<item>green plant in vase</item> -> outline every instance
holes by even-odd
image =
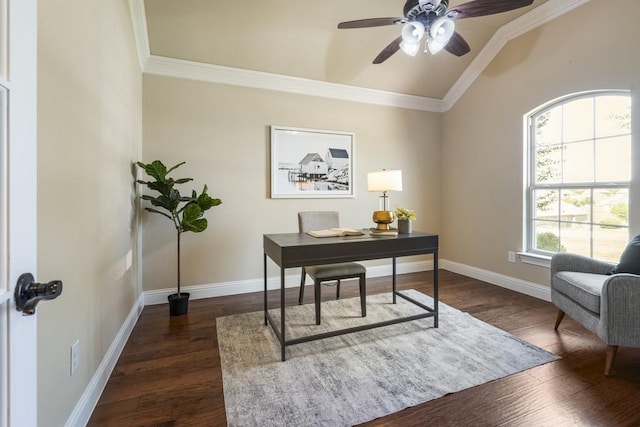
[[[403,207],[399,207],[394,211],[395,215],[398,220],[398,232],[402,234],[408,234],[412,233],[412,221],[416,220],[416,215],[415,211]]]
[[[159,214],[171,220],[176,230],[177,240],[177,293],[169,295],[170,313],[174,315],[187,314],[189,293],[181,292],[180,245],[182,233],[189,232],[200,233],[208,227],[208,220],[203,217],[206,211],[222,203],[220,199],[209,196],[205,184],[200,195],[193,189],[190,196],[182,196],[180,191],[174,186],[192,181],[192,178],[181,178],[175,179],[167,176],[186,162],[182,162],[168,169],[161,161],[156,160],[147,164],[140,162],[135,163],[153,180],[146,181],[137,179],[137,183],[145,185],[148,189],[160,194],[157,195],[143,194],[140,199],[149,201],[153,207],[144,207],[147,211]]]

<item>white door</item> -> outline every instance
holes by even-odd
[[[22,273],[29,272],[36,276],[36,183],[36,128],[37,0],[0,0],[0,427],[27,427],[36,425],[37,417],[37,355],[36,351],[37,333],[36,316],[23,316],[17,311],[13,296],[15,284]]]

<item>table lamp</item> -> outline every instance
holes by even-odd
[[[377,225],[375,229],[379,231],[384,231],[389,230],[389,225],[395,220],[394,212],[389,209],[389,198],[387,195],[387,191],[402,191],[402,170],[395,170],[387,171],[383,169],[382,171],[368,173],[368,191],[382,192],[383,194],[379,198],[379,210],[373,212],[373,220]]]

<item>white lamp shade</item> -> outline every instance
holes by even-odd
[[[455,30],[455,24],[453,20],[444,17],[440,17],[430,26],[430,34],[433,40],[444,45],[449,41]]]
[[[368,191],[376,192],[397,191],[402,191],[402,170],[395,170],[387,171],[383,170],[378,172],[372,172],[368,173]]]
[[[413,22],[410,22],[405,25],[402,30],[402,37],[403,41],[409,44],[415,44],[419,43],[425,33],[425,29],[423,24],[417,21]]]
[[[446,43],[439,42],[433,39],[431,39],[428,43],[428,48],[431,54],[435,54],[439,52],[443,49],[446,44]]]
[[[403,41],[400,44],[400,46],[401,50],[406,54],[410,56],[415,56],[419,50],[420,45],[418,44],[420,43],[410,43]]]

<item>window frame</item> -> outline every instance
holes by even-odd
[[[535,247],[537,241],[534,210],[535,206],[535,190],[557,190],[562,194],[562,190],[589,190],[593,201],[593,191],[601,189],[626,189],[628,197],[628,204],[631,204],[632,170],[628,181],[608,181],[598,182],[594,174],[594,182],[566,183],[536,183],[536,170],[537,139],[535,124],[536,117],[559,106],[582,99],[594,99],[601,96],[624,96],[628,98],[630,105],[632,105],[632,95],[630,90],[594,90],[570,94],[545,103],[524,116],[524,134],[525,138],[524,161],[525,168],[524,193],[524,215],[525,223],[523,232],[525,252],[519,253],[523,262],[543,266],[549,266],[549,261],[554,252],[539,249]],[[590,206],[589,222],[591,229],[589,240],[591,257],[593,253],[593,226],[599,223],[594,221],[593,210],[593,202]],[[627,218],[627,224],[621,227],[626,229],[629,235],[631,224],[630,213]],[[629,161],[631,166],[633,165],[633,154],[631,153]],[[557,223],[562,224],[562,219],[558,218]],[[560,146],[566,146],[565,142],[561,141]],[[632,139],[632,128],[628,132]],[[592,140],[598,141],[594,134]],[[596,163],[596,157],[594,157],[594,168]],[[562,245],[561,234],[560,237],[560,245]],[[562,200],[561,195],[558,203]]]

